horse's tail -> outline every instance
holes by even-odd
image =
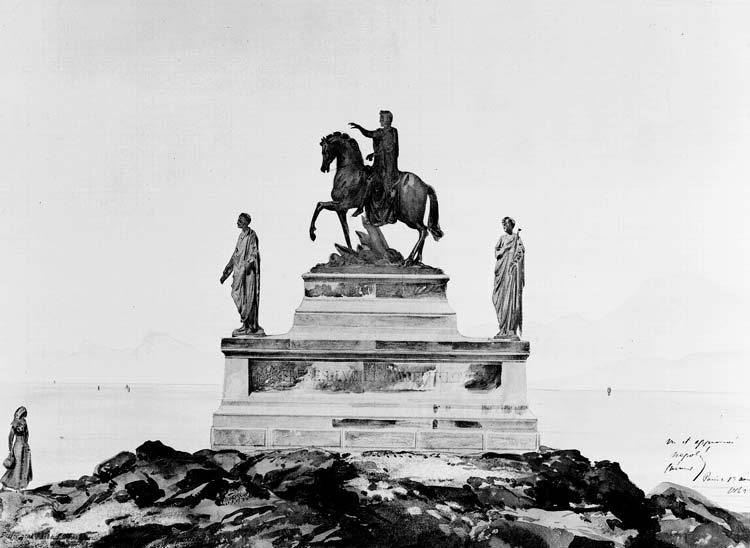
[[[437,196],[433,188],[429,185],[427,185],[427,190],[430,203],[430,209],[428,219],[428,229],[435,241],[438,241],[444,234],[439,225],[439,208]]]

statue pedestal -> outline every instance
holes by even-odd
[[[280,336],[223,338],[221,347],[226,359],[223,396],[220,408],[215,412],[211,434],[212,448],[248,451],[263,448],[311,446],[342,450],[389,449],[471,452],[486,450],[513,452],[533,451],[538,448],[537,420],[528,411],[525,364],[529,354],[528,341],[465,338],[456,329],[456,315],[446,299],[448,277],[440,272],[369,266],[342,269],[304,274],[305,294],[289,333]]]

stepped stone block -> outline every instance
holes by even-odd
[[[527,341],[471,338],[459,334],[455,314],[447,299],[448,276],[432,269],[427,273],[386,268],[344,269],[340,271],[312,272],[303,275],[304,294],[290,331],[284,335],[224,338],[220,347],[225,356],[225,379],[221,405],[214,415],[211,446],[215,449],[230,448],[251,451],[261,447],[321,447],[346,450],[385,449],[434,450],[460,452],[497,451],[531,451],[538,448],[537,421],[527,408],[526,367],[530,346]]]

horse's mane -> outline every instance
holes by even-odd
[[[342,133],[337,131],[326,136],[323,140],[329,143],[333,141],[340,141],[345,143],[352,147],[358,156],[360,161],[362,161],[362,155],[357,141],[346,133]]]

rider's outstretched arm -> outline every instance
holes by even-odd
[[[362,133],[365,137],[372,138],[374,134],[374,131],[368,130],[364,128],[360,125],[355,123],[349,123],[350,127],[357,129]]]

